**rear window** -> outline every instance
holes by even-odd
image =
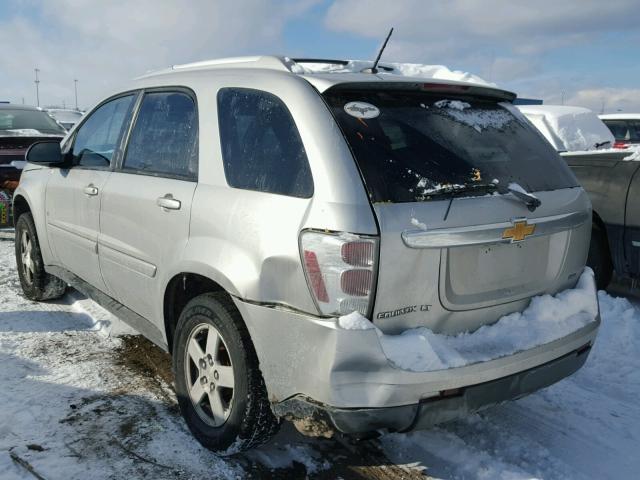
[[[614,136],[616,141],[625,141],[635,143],[640,143],[640,120],[602,120],[611,131]]]
[[[514,115],[509,108],[495,101],[473,98],[457,98],[420,92],[366,91],[328,90],[325,97],[352,150],[371,198],[375,202],[410,202],[436,199],[454,192],[462,196],[479,194],[485,186],[485,193],[497,192],[504,193],[509,184],[515,182],[528,191],[544,191],[578,186],[575,177],[554,149],[525,121]]]

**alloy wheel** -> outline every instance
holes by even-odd
[[[35,274],[35,264],[33,260],[33,242],[27,230],[23,230],[21,235],[20,242],[21,266],[24,278],[27,284],[32,285]]]
[[[231,412],[234,389],[234,376],[232,363],[224,340],[216,328],[209,324],[203,323],[196,326],[190,333],[185,354],[184,369],[191,402],[201,420],[212,427],[220,427],[225,423]]]

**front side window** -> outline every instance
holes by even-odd
[[[106,103],[97,108],[77,130],[72,151],[72,164],[89,167],[109,167],[115,152],[118,147],[125,125],[125,121],[131,110],[135,96],[131,94],[117,98]]]
[[[298,131],[290,112],[281,100],[273,95],[259,90],[223,88],[218,95],[219,126],[225,175],[229,185],[236,188],[265,192],[302,198],[310,198],[313,193],[313,183],[306,153]]]
[[[123,170],[134,170],[138,172],[180,177],[192,179],[197,178],[197,155],[198,123],[196,105],[190,96],[181,92],[151,92],[145,94],[129,139],[123,166]]]

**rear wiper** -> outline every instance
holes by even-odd
[[[517,183],[513,182],[507,186],[508,191],[518,199],[522,201],[527,206],[528,210],[532,212],[536,210],[542,203],[537,197],[530,193],[526,192],[523,187]]]
[[[594,148],[597,149],[604,146],[608,144],[610,145],[612,143],[609,141],[602,141],[604,142],[596,143],[594,144]]]
[[[498,187],[497,184],[491,183],[487,184],[474,184],[445,187],[437,191],[430,194],[430,196],[437,195],[449,195],[449,201],[443,220],[446,221],[454,198],[462,194],[469,193],[487,193],[497,191]]]

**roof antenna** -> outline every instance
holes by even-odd
[[[385,49],[388,42],[393,32],[394,28],[392,27],[389,32],[382,46],[379,51],[377,56],[371,68],[364,69],[363,68],[362,73],[369,73],[376,74],[378,73],[378,69],[377,67],[382,54]]]

